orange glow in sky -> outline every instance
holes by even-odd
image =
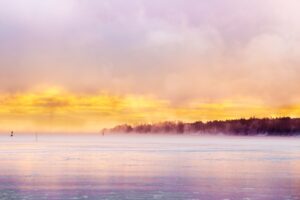
[[[33,131],[56,132],[60,131],[69,132],[96,132],[105,127],[108,127],[123,123],[135,124],[140,123],[151,123],[170,120],[191,121],[201,120],[228,119],[246,117],[259,117],[300,116],[300,106],[278,107],[271,107],[255,102],[235,103],[242,100],[228,100],[221,102],[201,103],[201,100],[179,105],[175,105],[166,100],[158,99],[150,96],[126,95],[112,95],[107,93],[91,94],[77,94],[65,91],[59,88],[53,87],[41,91],[27,92],[12,94],[1,94],[0,99],[0,123],[1,131],[7,131],[12,129],[20,131]]]

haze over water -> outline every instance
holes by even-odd
[[[279,199],[286,200],[290,199],[295,200],[300,199],[300,137],[225,137],[221,136],[211,137],[204,136],[138,135],[74,136],[56,136],[40,135],[37,142],[34,135],[18,135],[11,137],[1,134],[0,139],[0,199],[17,200],[21,199],[36,200],[49,199],[53,200],[82,199],[187,199],[219,199],[268,200]]]

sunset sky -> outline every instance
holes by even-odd
[[[272,117],[283,116],[300,117],[300,1],[293,0],[125,0],[0,0],[0,132],[13,129],[19,131],[40,131],[91,132],[122,123],[148,123],[169,120],[193,121],[198,120],[228,119],[244,117]]]

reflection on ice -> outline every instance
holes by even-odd
[[[92,136],[53,136],[41,135],[37,143],[34,136],[21,135],[12,138],[0,135],[0,199],[32,199],[36,200],[47,199],[168,199],[300,199],[300,138],[288,137],[215,137],[193,136],[158,136],[124,135]]]

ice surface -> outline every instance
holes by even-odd
[[[0,135],[0,199],[19,200],[19,199],[36,200],[49,199],[53,200],[82,199],[169,199],[173,200],[180,199],[210,199],[214,200],[219,199],[249,199],[253,200],[264,199],[268,200],[279,199],[300,199],[300,137],[223,137],[187,136],[138,135],[76,136],[58,136],[40,135],[36,143],[34,135],[17,135],[12,138],[5,135]]]

